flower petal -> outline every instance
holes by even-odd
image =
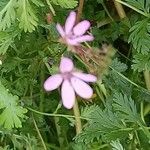
[[[81,45],[79,43],[72,39],[66,39],[68,45],[76,46]]]
[[[60,35],[63,37],[65,36],[65,33],[62,27],[59,23],[57,23],[56,28]]]
[[[71,109],[73,107],[75,100],[75,93],[73,88],[68,80],[65,80],[62,85],[61,93],[62,99],[62,100],[64,107],[69,108],[67,109]]]
[[[62,82],[63,79],[61,75],[59,74],[55,74],[57,75],[53,75],[48,78],[45,82],[44,84],[44,88],[46,91],[50,91],[54,90],[59,87]]]
[[[70,72],[72,71],[74,66],[72,60],[66,57],[62,57],[60,64],[60,68],[59,66],[60,70],[61,73]]]
[[[71,32],[75,23],[76,17],[76,13],[72,11],[71,13],[70,11],[70,13],[66,20],[65,27],[65,33],[68,34]]]
[[[76,93],[81,97],[87,99],[91,98],[93,94],[93,90],[92,89],[88,84],[81,80],[75,77],[72,77],[71,79],[71,83]]]
[[[75,42],[79,43],[89,41],[93,41],[94,39],[95,38],[91,35],[85,35],[78,37],[72,40]]]
[[[88,74],[80,72],[73,72],[72,74],[76,77],[86,82],[96,82],[97,81],[97,77],[91,74]]]
[[[90,27],[90,22],[86,20],[85,20],[81,22],[76,25],[73,29],[74,34],[78,36],[80,36],[84,34]]]

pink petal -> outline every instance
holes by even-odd
[[[70,11],[70,13],[66,20],[65,27],[65,33],[68,34],[71,32],[73,27],[75,23],[76,17],[76,13],[72,11],[71,13]]]
[[[60,68],[59,66],[60,70],[61,73],[70,72],[72,71],[74,66],[72,60],[68,58],[64,57],[62,57],[60,64]]]
[[[60,35],[63,37],[65,36],[65,33],[61,25],[57,23],[56,28]]]
[[[73,107],[75,100],[75,93],[73,88],[68,80],[65,80],[62,85],[61,93],[62,99],[62,100],[64,107],[69,108],[67,109],[71,109]]]
[[[91,35],[84,35],[79,37],[78,37],[72,40],[75,44],[75,42],[79,43],[89,41],[93,41],[94,39],[95,38]]]
[[[72,74],[76,77],[77,77],[86,82],[96,82],[97,81],[97,77],[91,74],[87,74],[80,72],[73,72]]]
[[[45,82],[44,84],[44,88],[46,91],[50,91],[54,90],[59,87],[62,82],[63,79],[61,75],[59,74],[55,74],[57,75],[53,75],[48,78]]]
[[[81,97],[87,99],[91,98],[93,94],[93,90],[92,89],[88,84],[81,80],[75,77],[72,77],[71,79],[71,83],[76,93]]]
[[[81,45],[79,43],[74,40],[70,39],[66,39],[68,45],[76,46]]]
[[[84,34],[90,27],[90,22],[86,20],[85,20],[81,22],[76,25],[73,29],[74,34],[78,36],[80,36]]]

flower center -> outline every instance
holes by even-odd
[[[72,76],[73,75],[69,72],[66,72],[62,74],[64,80],[70,80],[70,79]]]

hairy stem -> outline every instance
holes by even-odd
[[[142,73],[144,73],[144,77],[146,86],[149,92],[150,90],[150,72],[147,70],[146,70]],[[150,111],[150,104],[147,104],[145,108],[143,114],[144,112],[144,116],[148,114]]]
[[[82,15],[83,8],[84,2],[84,0],[79,0],[78,13],[77,14],[76,23],[78,23],[79,22]]]
[[[73,108],[75,118],[76,124],[76,134],[79,134],[81,132],[82,128],[81,120],[80,117],[80,113],[77,100],[76,100],[74,105]]]
[[[145,70],[144,73],[145,83],[148,90],[150,91],[150,74],[148,70]]]
[[[80,110],[79,109],[77,100],[75,100],[75,103],[73,107],[74,114],[76,122],[76,134],[79,134],[81,132],[82,128],[81,120],[80,115]],[[77,13],[76,24],[79,22],[82,14],[84,2],[84,0],[79,0],[78,12]]]
[[[41,64],[41,68],[40,77],[41,85],[40,98],[40,104],[39,108],[40,106],[40,111],[43,111],[44,107],[43,105],[44,101],[44,96],[43,85],[45,77],[44,74],[45,67],[44,64]]]
[[[43,146],[44,150],[47,150],[47,148],[45,144],[41,134],[39,130],[35,120],[33,116],[32,115],[34,125],[38,135],[40,139]]]
[[[126,17],[126,14],[121,3],[117,2],[118,1],[114,0],[114,4],[118,13],[119,17],[122,19]]]

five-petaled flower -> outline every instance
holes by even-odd
[[[62,41],[68,45],[76,46],[81,44],[80,43],[88,41],[93,41],[94,39],[95,38],[91,35],[87,34],[84,33],[90,28],[90,22],[86,20],[84,20],[80,22],[76,25],[75,26],[76,18],[76,13],[73,11],[71,11],[67,19],[66,20],[65,25],[63,28],[58,22],[56,26],[56,27],[58,31],[62,38],[62,40],[60,41]]]
[[[59,68],[60,72],[61,73],[50,76],[46,81],[45,80],[44,87],[46,91],[51,91],[57,88],[62,84],[61,89],[61,96],[63,105],[67,108],[70,109],[72,108],[75,102],[75,93],[81,97],[85,99],[87,99],[91,98],[93,94],[93,92],[92,88],[86,83],[91,82],[96,82],[97,78],[93,75],[91,74],[87,74],[80,72],[75,71],[74,69],[74,65],[71,59],[64,57],[62,57]]]

